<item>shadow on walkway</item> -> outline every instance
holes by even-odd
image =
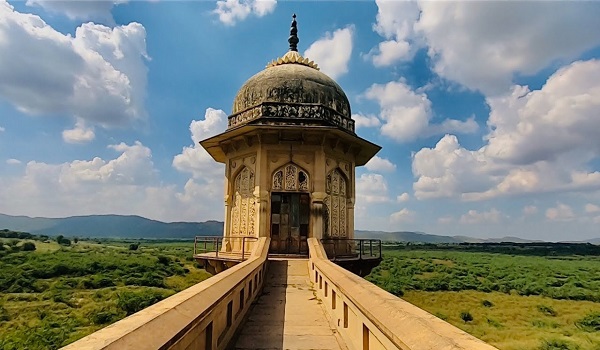
[[[296,260],[269,260],[269,267],[263,292],[252,308],[248,317],[242,328],[232,349],[340,349],[340,346],[316,296],[309,277],[307,260],[294,259]]]

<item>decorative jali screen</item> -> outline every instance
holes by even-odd
[[[337,169],[335,169],[327,175],[326,182],[326,192],[328,195],[324,200],[326,216],[324,233],[329,237],[338,237],[343,238],[347,237],[347,209],[346,205],[347,199],[347,182],[343,174]]]

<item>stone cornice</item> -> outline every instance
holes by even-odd
[[[252,107],[243,111],[229,116],[228,119],[228,129],[236,127],[257,119],[264,118],[267,124],[269,119],[289,119],[292,125],[297,121],[325,121],[331,125],[339,127],[354,134],[355,132],[355,122],[353,119],[344,117],[339,113],[332,109],[321,105],[305,104],[295,104],[291,103],[287,104],[265,102],[257,106]]]

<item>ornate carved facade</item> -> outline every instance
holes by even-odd
[[[286,119],[286,123],[290,123],[290,119],[295,120],[308,122],[315,121],[313,122],[324,121],[332,125],[340,127],[353,133],[355,132],[355,120],[347,118],[333,109],[318,105],[303,105],[267,103],[263,103],[263,106],[258,106],[230,116],[228,120],[228,129],[233,127],[245,124],[250,121],[261,118],[265,118],[265,124],[273,123],[267,119]]]
[[[255,234],[256,200],[254,195],[255,183],[255,175],[248,167],[244,167],[238,174],[235,179],[233,188],[234,190],[232,201],[231,216],[231,230],[230,235],[235,236],[254,236]]]
[[[326,182],[326,192],[328,195],[324,200],[326,216],[325,234],[330,237],[335,237],[344,238],[348,236],[347,227],[347,208],[348,188],[346,179],[339,169],[334,169],[327,175]]]
[[[280,168],[273,174],[272,183],[272,191],[275,192],[281,191],[300,192],[304,192],[309,191],[309,178],[306,172],[294,164],[290,163]]]

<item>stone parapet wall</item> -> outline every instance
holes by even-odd
[[[225,271],[145,309],[62,348],[66,350],[85,350],[170,349],[177,350],[200,349],[225,349],[249,310],[251,304],[258,296],[266,275],[269,238],[262,237],[249,259]]]
[[[319,240],[309,237],[308,242],[310,254],[308,262],[310,275],[317,293],[349,349],[373,350],[379,349],[426,350],[464,349],[492,350],[496,348],[474,337],[454,326],[415,306],[389,293],[358,276],[329,261]]]

